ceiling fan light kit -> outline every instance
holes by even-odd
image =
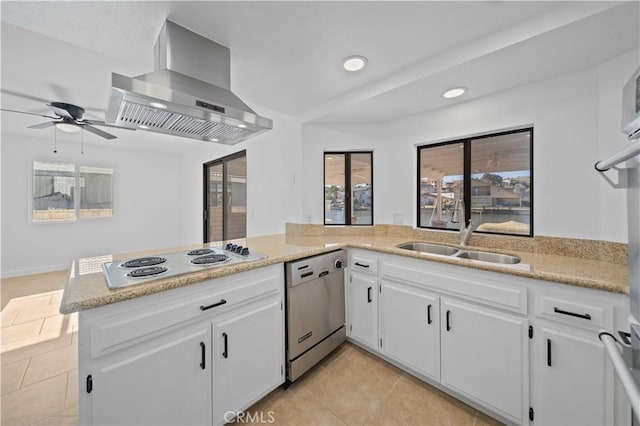
[[[55,126],[57,129],[66,133],[76,133],[80,131],[81,129],[79,125],[63,122],[58,122],[60,123],[55,123]]]

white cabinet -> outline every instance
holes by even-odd
[[[347,307],[349,327],[349,336],[353,339],[375,350],[379,347],[378,336],[378,285],[376,277],[358,273],[351,273],[347,285],[348,290]]]
[[[158,425],[170,424],[199,425],[223,424],[232,419],[236,412],[245,409],[284,382],[284,267],[278,264],[94,309],[80,312],[79,330],[80,424],[137,425],[141,424]]]
[[[211,355],[211,337],[210,324],[207,323],[181,329],[130,348],[120,353],[109,355],[96,362],[92,370],[92,375],[85,380],[84,392],[91,391],[92,410],[93,414],[92,423],[99,425],[137,425],[141,424],[166,425],[200,425],[211,424],[212,413],[211,408],[211,366],[208,361]]]
[[[213,324],[214,353],[213,360],[214,424],[224,424],[233,419],[235,413],[262,397],[266,391],[277,387],[282,381],[284,373],[282,369],[283,361],[282,356],[283,336],[279,327],[281,316],[281,302],[277,300],[270,300],[242,312],[218,319]]]
[[[533,370],[534,400],[535,415],[534,420],[535,425],[601,425],[614,424],[613,413],[613,379],[603,346],[599,340],[597,331],[587,331],[553,325],[542,325],[534,330],[535,350]]]
[[[382,280],[381,284],[382,288],[380,303],[380,336],[382,343],[382,352],[386,355],[418,372],[439,381],[440,375],[440,310],[439,296],[414,286]]]
[[[447,298],[441,298],[441,321],[442,325],[441,342],[441,380],[442,384],[483,403],[505,416],[518,422],[522,422],[528,409],[528,323],[527,319]]]
[[[616,294],[601,294],[587,289],[554,287],[538,293],[535,302],[536,323],[534,329],[532,351],[532,404],[534,411],[534,424],[539,425],[557,425],[629,424],[628,412],[619,402],[614,404],[615,386],[614,375],[603,345],[597,337],[601,330],[617,331],[615,316],[617,310],[620,317],[628,311],[620,309]]]

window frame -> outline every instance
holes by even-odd
[[[529,186],[530,196],[530,213],[529,234],[521,234],[502,232],[481,231],[475,230],[472,232],[486,235],[511,236],[530,238],[534,238],[534,149],[533,145],[534,137],[534,129],[532,125],[524,127],[490,133],[485,133],[452,140],[444,141],[431,144],[423,144],[417,146],[416,173],[416,228],[423,229],[438,230],[448,232],[460,232],[457,230],[447,229],[439,227],[421,225],[421,208],[420,204],[421,196],[421,150],[441,146],[456,144],[463,144],[464,148],[463,157],[463,176],[465,216],[466,220],[465,226],[467,226],[471,217],[471,183],[472,141],[494,137],[517,133],[523,133],[528,131],[530,135],[529,146],[529,162],[530,182]]]
[[[227,169],[229,161],[244,157],[247,162],[247,151],[246,149],[225,156],[220,158],[203,163],[203,243],[209,243],[210,234],[209,195],[209,168],[218,165],[222,165],[222,206],[226,206],[228,202],[227,181],[228,170]],[[223,207],[222,241],[228,241],[227,223],[228,219],[225,209]],[[245,224],[245,234],[243,238],[247,238],[247,230]],[[248,185],[248,177],[247,182]],[[245,216],[246,219],[246,211]]]
[[[30,162],[30,179],[29,215],[30,223],[38,225],[42,224],[59,223],[69,223],[76,222],[80,220],[109,219],[113,218],[115,214],[114,179],[116,168],[109,165],[99,165],[83,163],[61,161],[43,160],[34,160]],[[74,168],[73,176],[74,182],[74,196],[73,205],[74,217],[70,219],[57,219],[39,220],[35,219],[34,210],[34,203],[35,167],[36,163],[66,165],[72,165]],[[81,216],[81,197],[80,184],[81,176],[80,168],[92,168],[107,169],[111,170],[111,215],[105,216]]]
[[[323,151],[323,196],[322,200],[323,208],[323,226],[374,226],[374,175],[373,150],[357,150],[355,151]],[[352,212],[351,207],[351,195],[352,191],[351,184],[351,154],[369,154],[371,160],[370,164],[371,170],[371,224],[365,224],[351,223]],[[345,224],[327,223],[326,220],[325,187],[326,183],[326,155],[345,155]]]

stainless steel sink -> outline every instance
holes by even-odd
[[[520,263],[521,259],[517,256],[474,250],[463,250],[449,246],[437,244],[421,242],[408,242],[397,245],[396,247],[402,249],[410,250],[422,253],[438,255],[471,260],[485,262],[507,265],[512,265]]]
[[[406,242],[408,243],[403,243],[396,246],[397,248],[415,251],[425,253],[446,256],[451,256],[459,252],[457,248],[444,245],[435,244],[419,242]]]
[[[504,254],[493,253],[489,252],[465,250],[457,252],[454,257],[479,261],[502,264],[517,264],[522,260],[518,257]]]

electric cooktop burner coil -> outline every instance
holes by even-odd
[[[158,265],[167,262],[167,258],[155,256],[153,257],[146,257],[129,260],[121,264],[122,267],[127,268],[137,268]]]

